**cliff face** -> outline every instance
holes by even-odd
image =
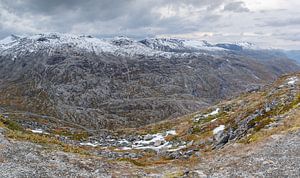
[[[209,45],[205,43],[199,48],[187,46],[184,41],[172,40],[172,45],[159,47],[160,43],[155,40],[155,47],[151,45],[151,40],[139,42],[124,38],[107,41],[100,41],[91,37],[83,37],[65,36],[56,34],[21,38],[15,37],[1,46],[0,54],[0,107],[5,110],[25,111],[54,117],[91,128],[105,128],[112,129],[120,126],[129,127],[136,127],[185,114],[194,111],[241,92],[255,90],[260,86],[272,81],[282,74],[299,70],[298,66],[292,61],[282,56],[276,58],[265,51],[261,52],[252,50],[236,51]],[[262,54],[262,58],[256,57]]]

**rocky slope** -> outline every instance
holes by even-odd
[[[169,120],[149,125],[139,129],[121,129],[114,132],[101,133],[87,132],[78,127],[57,121],[50,122],[48,118],[44,118],[38,115],[32,115],[27,119],[26,113],[5,114],[1,116],[0,123],[0,176],[9,177],[20,177],[24,176],[35,177],[87,176],[94,177],[131,177],[135,176],[144,177],[274,177],[296,177],[300,174],[298,165],[300,160],[299,154],[300,112],[300,73],[283,76],[275,82],[261,89],[245,93],[235,98],[223,101],[213,106],[173,120]],[[18,120],[17,114],[22,114],[23,120]]]
[[[0,42],[0,109],[4,112],[27,112],[55,120],[59,120],[73,124],[78,124],[89,129],[99,129],[103,128],[112,129],[120,127],[136,127],[186,114],[208,106],[223,99],[247,90],[255,90],[285,73],[300,70],[298,66],[292,61],[281,55],[276,55],[268,50],[259,50],[251,44],[218,44],[214,45],[204,41],[199,41],[172,39],[148,39],[137,41],[123,37],[106,40],[96,38],[89,36],[78,36],[54,33],[36,35],[24,37],[16,36],[10,36]]]

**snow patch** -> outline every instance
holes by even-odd
[[[16,41],[16,39],[15,39],[11,36],[9,36],[1,40],[0,41],[1,46],[2,45],[6,45],[12,43]]]
[[[243,49],[247,49],[256,50],[260,49],[258,46],[252,43],[248,42],[236,42],[235,44],[243,48]]]
[[[203,116],[206,118],[210,116],[217,115],[219,113],[220,109],[221,108],[216,108],[216,110],[212,111],[212,112],[205,115]]]
[[[94,143],[88,142],[83,142],[79,144],[82,146],[89,146],[96,147],[100,145],[96,142]]]
[[[158,151],[162,149],[165,149],[172,148],[172,144],[171,143],[166,141],[165,138],[166,136],[171,135],[175,135],[177,134],[175,130],[170,130],[163,133],[158,133],[150,135],[147,135],[143,138],[148,137],[152,139],[146,140],[142,140],[134,141],[131,148],[134,149],[139,149],[137,150],[143,149],[141,150],[149,149],[153,150]],[[160,143],[157,145],[155,145],[155,143]]]
[[[165,134],[170,135],[176,135],[177,134],[175,130],[170,130],[165,132],[167,133]]]
[[[130,147],[124,147],[120,148],[120,150],[132,150],[132,148]],[[118,150],[117,148],[116,150]]]
[[[185,48],[190,48],[198,50],[202,50],[215,51],[220,50],[224,51],[225,50],[224,48],[220,48],[212,45],[205,41],[191,40],[184,40],[182,41]]]
[[[29,131],[33,132],[31,133],[44,134],[49,134],[45,132],[41,129],[34,129]]]
[[[287,79],[288,80],[287,84],[290,85],[294,85],[298,80],[298,78],[296,77],[292,77]]]
[[[220,109],[221,108],[216,108],[215,110],[210,113],[203,115],[199,114],[194,117],[194,122],[197,122],[201,119],[206,118],[210,116],[217,115],[219,113]]]
[[[183,146],[180,146],[177,148],[167,150],[167,152],[173,152],[178,151],[187,147],[185,145],[181,145]]]
[[[122,144],[123,143],[131,143],[125,139],[121,139],[123,140],[119,140],[118,143]]]
[[[213,130],[213,133],[214,135],[224,130],[225,128],[225,126],[223,125],[221,125],[217,127]]]
[[[151,145],[147,146],[143,146],[133,147],[133,149],[143,149],[141,150],[149,149],[153,150],[157,152],[161,150],[161,149],[165,149],[173,147],[172,146],[169,142],[165,142],[163,145],[157,146]]]
[[[214,122],[218,119],[217,118],[212,120],[209,122]]]

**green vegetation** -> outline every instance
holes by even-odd
[[[6,134],[7,137],[13,139],[18,140],[27,141],[43,145],[48,147],[66,152],[69,152],[81,154],[88,155],[88,152],[85,150],[79,147],[63,143],[54,137],[50,136],[51,135],[37,134],[29,133],[21,131],[9,130],[8,131]]]
[[[139,162],[136,160],[128,158],[119,158],[118,161],[124,161],[129,162],[137,166],[142,167],[146,166],[146,164]]]
[[[166,173],[168,174],[164,175],[164,178],[179,178],[184,176],[184,172],[182,171],[178,171],[180,172]]]
[[[56,138],[50,135],[40,134],[36,134],[25,131],[18,123],[12,120],[4,118],[3,116],[0,116],[0,127],[6,128],[6,132],[5,133],[7,137],[15,140],[28,141],[34,143],[40,144],[50,148],[67,152],[77,153],[81,154],[88,155],[87,151],[80,147],[67,144],[64,143],[60,141]],[[79,139],[85,136],[84,132],[73,136],[73,138],[77,138]]]
[[[282,126],[274,128],[270,130],[260,130],[263,128],[273,122],[274,122],[273,117],[284,114],[288,112],[292,109],[298,107],[299,107],[300,99],[300,94],[298,94],[294,100],[288,104],[283,105],[279,105],[279,106],[266,113],[263,115],[256,118],[249,123],[250,124],[254,127],[254,133],[247,137],[240,140],[240,143],[250,143],[258,141],[268,137],[269,136],[275,133],[280,132],[287,131],[292,130],[290,131],[296,130],[300,128],[300,118],[299,113],[293,116],[290,116],[289,119],[285,119]]]
[[[5,127],[4,123],[0,121],[0,128],[1,128]]]
[[[251,121],[249,122],[249,126],[252,127],[254,127],[254,131],[256,131],[256,132],[260,130],[274,121],[272,118],[275,116],[283,114],[287,112],[292,109],[300,103],[300,94],[296,96],[296,97],[291,103],[287,104],[282,104],[273,109],[268,112],[267,112],[262,115],[257,117]]]
[[[34,143],[45,144],[55,144],[59,145],[63,143],[59,141],[58,140],[47,135],[37,134],[30,133],[26,133],[21,131],[17,131],[9,130],[7,134],[5,135],[9,138],[15,139],[18,140],[22,140],[29,141]]]
[[[24,129],[16,122],[12,120],[3,118],[4,117],[0,117],[0,121],[2,124],[4,126],[11,130],[18,131],[24,131]]]
[[[53,134],[55,134],[68,137],[73,140],[82,141],[82,140],[86,140],[89,136],[88,132],[84,131],[77,131],[71,132],[70,130],[66,129],[57,129],[53,131]]]
[[[204,124],[210,122],[215,119],[218,119],[216,120],[224,122],[228,116],[227,112],[222,111],[217,114],[215,115],[210,115],[206,117],[199,120],[198,122],[194,123],[194,125],[199,125]]]

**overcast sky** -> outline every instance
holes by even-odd
[[[247,41],[255,43],[261,46],[269,46],[277,48],[296,49],[300,49],[300,0],[0,0],[0,38],[13,34],[32,34],[48,32],[56,32],[78,34],[88,34],[100,37],[109,37],[123,35],[139,39],[149,37],[173,37],[206,40],[213,43],[220,42],[224,42]]]

